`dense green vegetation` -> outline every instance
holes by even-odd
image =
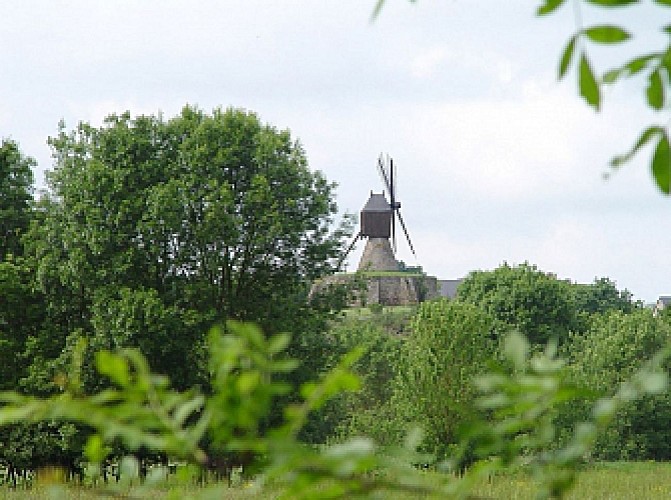
[[[532,352],[542,350],[549,339],[557,343],[567,363],[561,377],[581,390],[581,400],[558,406],[555,421],[558,443],[566,439],[576,424],[590,419],[593,405],[598,398],[613,393],[671,339],[671,324],[665,314],[655,318],[651,310],[634,301],[629,291],[620,291],[609,279],[595,279],[592,284],[577,284],[559,279],[530,265],[510,266],[505,264],[494,271],[475,271],[466,278],[453,302],[445,299],[423,303],[404,326],[391,333],[383,326],[398,314],[392,309],[362,317],[351,314],[333,326],[332,331],[348,345],[368,345],[376,353],[359,361],[355,368],[363,378],[374,377],[374,382],[359,393],[346,396],[348,411],[341,429],[348,435],[375,436],[382,444],[393,445],[412,424],[419,424],[426,432],[423,447],[438,458],[447,456],[459,440],[459,428],[474,418],[477,393],[471,381],[490,370],[490,360],[500,357],[501,340],[512,331],[522,332],[530,339]],[[669,400],[667,393],[645,398],[624,408],[591,452],[593,458],[608,460],[669,460],[667,429]]]

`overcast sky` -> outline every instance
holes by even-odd
[[[182,0],[24,0],[4,3],[0,20],[0,136],[18,140],[23,152],[38,159],[37,182],[44,187],[44,171],[53,167],[46,138],[56,134],[61,118],[71,129],[81,120],[100,126],[103,117],[113,112],[177,114],[186,102],[208,111],[218,106],[243,108],[256,112],[263,121],[290,132],[304,145],[311,166],[339,185],[336,196],[341,210],[358,214],[371,190],[383,190],[374,164],[381,151],[390,154],[398,167],[399,199],[418,257],[416,261],[403,241],[399,242],[399,258],[443,279],[461,278],[474,269],[493,269],[505,261],[516,264],[527,261],[561,277],[584,283],[605,275],[647,302],[670,292],[668,253],[671,247],[670,202],[654,188],[648,168],[651,150],[605,181],[608,158],[629,148],[642,126],[652,121],[666,123],[669,117],[646,114],[640,82],[612,89],[607,95],[603,112],[595,115],[577,96],[574,74],[560,84],[556,78],[557,57],[576,24],[570,7],[545,20],[533,17],[539,0],[421,0],[416,4],[391,0],[374,23],[369,22],[375,0],[190,1]],[[642,36],[624,49],[633,52],[660,47],[666,40],[652,29],[662,24],[659,12],[637,7],[617,15]],[[583,11],[586,26],[603,20],[603,14]],[[594,52],[600,63],[612,60],[608,52]],[[362,250],[361,243],[351,258],[353,268]]]

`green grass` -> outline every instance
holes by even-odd
[[[417,307],[417,305],[401,305],[399,306],[384,306],[381,313],[375,313],[368,307],[351,307],[344,310],[343,311],[346,317],[351,318],[366,319],[374,316],[377,317],[386,314],[395,314],[399,315],[412,313]]]
[[[671,498],[671,463],[637,462],[622,462],[599,464],[588,468],[580,473],[576,486],[566,498],[572,500],[658,500]],[[259,492],[246,485],[230,488],[221,484],[204,487],[181,485],[168,488],[138,489],[125,490],[126,498],[178,499],[201,498],[220,498],[234,500],[276,498],[281,491],[272,489]],[[523,473],[495,477],[491,482],[482,481],[472,493],[475,497],[508,500],[532,500],[536,491],[534,481]],[[17,500],[28,499],[59,498],[88,500],[109,497],[100,490],[82,487],[78,488],[48,486],[16,491],[0,486],[0,497]],[[416,495],[385,493],[383,498],[391,500],[414,499]]]
[[[646,500],[667,499],[671,498],[671,463],[637,462],[621,462],[619,463],[605,463],[591,466],[578,475],[578,480],[572,491],[566,498],[573,500],[623,500],[627,499]],[[506,477],[498,477],[491,483],[482,483],[473,493],[477,495],[490,498],[518,500],[534,499],[535,489],[534,482],[527,476],[519,474]]]

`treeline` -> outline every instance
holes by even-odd
[[[421,304],[414,313],[388,310],[378,315],[348,315],[334,326],[332,333],[348,347],[364,344],[369,350],[355,368],[364,381],[362,392],[345,395],[333,403],[329,411],[340,416],[333,440],[360,435],[371,436],[388,447],[399,446],[410,427],[416,424],[426,432],[422,448],[440,460],[450,455],[471,421],[488,418],[475,407],[477,394],[474,379],[492,370],[492,362],[501,361],[501,341],[511,330],[523,333],[530,341],[532,350],[543,351],[549,343],[556,343],[559,357],[567,361],[562,373],[563,382],[581,391],[581,398],[556,407],[554,441],[558,449],[572,436],[576,424],[594,419],[593,408],[598,398],[614,395],[622,382],[630,379],[642,364],[671,341],[671,315],[664,311],[657,318],[627,291],[618,290],[615,283],[605,278],[597,279],[591,284],[578,284],[558,279],[528,264],[518,266],[504,265],[492,271],[474,271],[464,280],[454,301],[444,299]],[[645,397],[626,406],[599,438],[589,458],[600,460],[671,460],[671,435],[667,426],[671,415],[671,398],[665,393]],[[390,321],[397,325],[390,329]]]

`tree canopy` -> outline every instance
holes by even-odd
[[[26,156],[21,152],[17,143],[9,139],[3,139],[0,143],[0,261],[8,254],[18,255],[22,253],[21,236],[27,229],[30,219],[30,205],[32,200],[33,186],[33,176],[32,169],[36,164],[34,159]]]
[[[178,116],[166,120],[162,115],[130,117],[130,113],[109,116],[99,128],[83,122],[69,132],[63,123],[57,136],[50,138],[56,165],[47,175],[49,191],[39,204],[39,224],[34,225],[27,244],[36,260],[38,281],[47,295],[51,318],[59,332],[44,340],[53,357],[82,335],[90,337],[90,346],[105,347],[139,346],[157,368],[181,367],[187,370],[199,359],[196,352],[209,325],[229,319],[256,321],[267,332],[304,328],[311,311],[306,297],[312,280],[334,271],[350,227],[345,223],[337,224],[333,185],[320,172],[310,170],[303,148],[288,132],[262,123],[256,114],[238,109],[216,109],[210,114],[186,105]],[[187,384],[195,381],[187,376],[177,378]]]
[[[459,300],[475,304],[496,319],[498,333],[505,333],[514,328],[527,337],[532,343],[545,344],[552,336],[563,340],[576,325],[576,315],[571,292],[567,283],[557,279],[554,275],[541,271],[535,266],[526,263],[518,266],[503,265],[492,271],[472,271],[458,288],[457,296]]]

